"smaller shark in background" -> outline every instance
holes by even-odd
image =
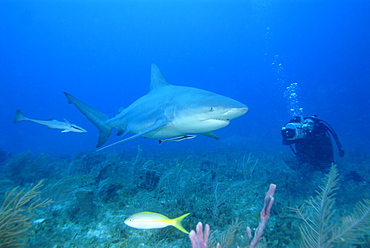
[[[32,119],[25,117],[23,113],[19,110],[17,110],[15,117],[13,121],[14,123],[18,123],[22,121],[29,121],[44,125],[51,129],[63,129],[62,133],[71,132],[75,132],[80,133],[87,132],[86,130],[76,125],[70,123],[65,119],[64,118],[64,122],[55,120],[56,119],[42,120],[38,120]]]

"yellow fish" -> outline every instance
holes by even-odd
[[[190,214],[191,213],[188,213],[174,219],[170,219],[164,215],[152,212],[141,212],[133,215],[128,218],[124,221],[125,224],[131,227],[139,229],[150,229],[163,228],[169,226],[173,226],[180,230],[181,231],[187,234],[189,234],[189,232],[185,230],[181,223],[181,222],[184,218]]]

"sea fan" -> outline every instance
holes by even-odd
[[[342,225],[338,227],[334,228],[332,237],[330,242],[343,242],[353,244],[358,244],[365,243],[360,240],[361,236],[365,233],[370,234],[370,199],[365,199],[365,200],[358,202],[353,212],[350,216],[347,216],[342,219]]]
[[[42,180],[31,189],[27,191],[23,189],[21,190],[17,187],[5,194],[5,198],[4,201],[0,207],[0,248],[8,248],[25,247],[27,238],[29,234],[27,231],[31,228],[31,217],[33,213],[32,211],[41,207],[43,207],[53,202],[49,199],[42,201],[36,198],[42,193],[38,190],[43,186],[43,180]]]
[[[335,199],[335,190],[339,188],[337,187],[338,179],[338,172],[335,165],[332,165],[330,172],[326,176],[321,186],[317,196],[308,200],[302,207],[295,211],[304,222],[300,225],[300,230],[302,238],[301,247],[318,248],[328,248],[336,246],[340,243],[343,244],[360,244],[364,242],[359,238],[370,231],[370,200],[365,200],[357,204],[353,212],[350,216],[344,217],[341,223],[333,218],[335,211],[334,207]]]

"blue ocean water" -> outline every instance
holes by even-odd
[[[30,229],[29,247],[71,246],[78,247],[160,247],[190,247],[188,237],[174,228],[150,231],[131,229],[123,224],[124,218],[140,211],[154,211],[173,218],[191,212],[184,222],[185,230],[194,229],[198,221],[211,224],[212,230],[219,230],[218,238],[236,226],[235,243],[244,248],[250,243],[245,234],[246,225],[256,228],[266,191],[271,182],[277,185],[276,197],[263,242],[271,247],[298,247],[300,222],[290,209],[299,207],[314,194],[327,171],[311,171],[303,166],[294,168],[288,163],[296,160],[289,147],[282,144],[281,129],[292,117],[292,113],[308,116],[315,115],[329,123],[337,133],[347,155],[341,159],[334,145],[335,158],[339,171],[337,185],[340,189],[337,195],[330,194],[328,198],[335,198],[337,211],[330,222],[342,227],[339,217],[351,215],[355,203],[369,197],[370,111],[369,107],[370,57],[370,2],[366,0],[343,1],[289,0],[184,1],[180,0],[77,1],[47,0],[33,1],[1,0],[0,8],[0,203],[5,192],[19,185],[27,189],[44,178],[41,199],[52,199],[54,203],[38,212],[40,218]],[[213,132],[221,138],[216,140],[198,135],[195,139],[159,144],[156,139],[138,138],[97,153],[93,152],[98,139],[98,130],[73,105],[69,104],[63,92],[67,92],[109,116],[114,116],[121,106],[126,107],[149,91],[151,63],[157,64],[169,83],[208,90],[240,101],[250,108],[246,114],[231,121],[229,126]],[[18,108],[29,118],[66,120],[87,129],[88,133],[65,133],[30,122],[12,123]],[[112,134],[106,145],[121,139]],[[368,245],[369,237],[357,237],[364,245]]]
[[[2,1],[0,11],[0,75],[2,87],[0,94],[1,136],[0,147],[7,152],[18,153],[28,149],[38,153],[67,154],[94,149],[97,138],[97,130],[72,105],[68,105],[62,91],[68,92],[110,116],[115,114],[119,106],[126,106],[147,92],[150,79],[150,63],[156,63],[170,83],[195,87],[215,92],[238,100],[246,104],[250,110],[246,115],[235,120],[227,127],[216,132],[222,138],[237,135],[259,140],[261,145],[279,150],[287,148],[281,145],[280,129],[290,118],[288,101],[284,94],[285,88],[292,83],[297,83],[299,104],[306,116],[316,114],[330,123],[337,132],[347,150],[360,149],[368,152],[370,132],[368,126],[370,119],[368,106],[369,78],[369,32],[368,1],[265,1],[26,1]],[[88,133],[80,134],[72,133],[62,134],[57,130],[47,130],[44,126],[25,122],[16,125],[12,122],[16,109],[21,109],[28,118],[66,120],[88,129]],[[202,139],[187,141],[192,143],[214,145],[217,141]],[[151,146],[157,145],[155,141],[136,141]]]

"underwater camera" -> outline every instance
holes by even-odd
[[[314,122],[311,118],[307,118],[305,119],[301,116],[296,116],[288,123],[283,127],[281,132],[284,139],[289,140],[293,140],[302,139],[306,137],[307,132],[313,131],[312,130],[314,126]]]

